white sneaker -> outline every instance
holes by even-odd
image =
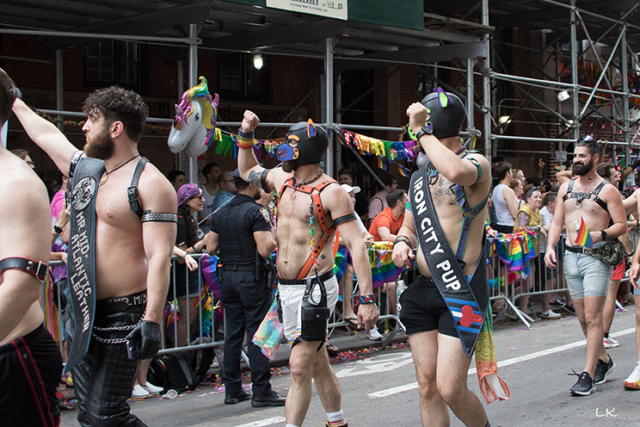
[[[376,324],[367,334],[367,336],[370,340],[375,341],[381,341],[382,339],[382,335],[380,334]]]
[[[541,318],[548,319],[558,319],[562,317],[561,314],[556,313],[550,309],[546,311],[541,313],[540,316]]]
[[[143,397],[147,397],[151,394],[148,391],[143,388],[140,384],[136,384],[133,389],[132,396],[133,397],[139,398]]]
[[[640,360],[636,365],[633,371],[629,377],[625,380],[623,385],[625,389],[634,390],[640,390]]]
[[[162,387],[158,387],[148,382],[143,386],[142,387],[150,394],[158,394],[164,390]]]
[[[603,343],[605,348],[607,349],[614,348],[619,346],[619,342],[616,340],[610,337],[606,338],[603,338]]]

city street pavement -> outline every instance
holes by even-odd
[[[616,314],[611,335],[620,342],[620,347],[608,351],[617,365],[607,383],[597,386],[597,393],[584,397],[571,397],[568,391],[577,380],[577,376],[570,376],[572,369],[580,373],[584,367],[585,355],[584,339],[577,318],[564,316],[559,320],[536,321],[528,331],[521,323],[509,321],[495,326],[494,339],[501,377],[510,386],[511,400],[484,405],[492,426],[511,426],[576,427],[618,425],[638,425],[640,421],[640,391],[625,391],[622,386],[623,381],[631,372],[637,360],[635,341],[635,306],[630,305],[625,312]],[[342,385],[343,407],[349,426],[420,426],[419,400],[414,367],[408,347],[378,352],[369,359],[333,365]],[[132,411],[151,427],[235,427],[284,426],[284,408],[252,408],[249,401],[233,405],[224,405],[224,392],[213,387],[202,388],[171,400],[154,397],[138,401],[131,401]],[[323,427],[326,417],[315,389],[304,426]],[[352,336],[335,336],[330,340],[342,349],[362,347],[370,343],[362,332]],[[272,379],[273,388],[286,395],[290,380],[289,375],[281,375]],[[77,426],[75,419],[78,411],[64,411],[61,426]],[[468,380],[469,387],[485,402],[480,394],[475,370],[471,370]],[[451,413],[451,427],[464,425]]]

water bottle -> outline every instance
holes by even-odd
[[[397,298],[396,300],[398,317],[402,308],[400,302],[400,297],[401,295],[408,287],[405,282],[404,278],[399,278],[396,285]]]
[[[174,399],[178,396],[177,390],[171,389],[167,391],[167,393],[163,396],[162,396],[163,398]]]

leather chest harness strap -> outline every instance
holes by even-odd
[[[355,219],[354,214],[348,214],[332,220],[334,223],[332,227],[328,227],[322,204],[320,197],[320,193],[331,184],[339,184],[335,180],[331,178],[321,182],[315,187],[304,185],[295,184],[293,177],[293,173],[291,173],[282,186],[278,194],[278,205],[287,187],[289,187],[294,191],[299,191],[311,195],[314,207],[321,227],[322,233],[321,237],[313,248],[310,254],[297,277],[297,280],[304,279],[312,268],[325,245],[327,241],[336,230],[336,226],[341,223]]]

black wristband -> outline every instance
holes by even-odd
[[[249,132],[247,133],[243,132],[241,128],[239,128],[238,131],[238,135],[243,138],[248,138],[253,139],[254,137],[254,131]]]
[[[63,233],[63,229],[59,227],[56,225],[54,225],[53,228],[54,232],[58,235],[61,235]]]
[[[605,230],[601,230],[601,234],[603,242],[604,241],[606,241],[608,237],[607,232]]]

